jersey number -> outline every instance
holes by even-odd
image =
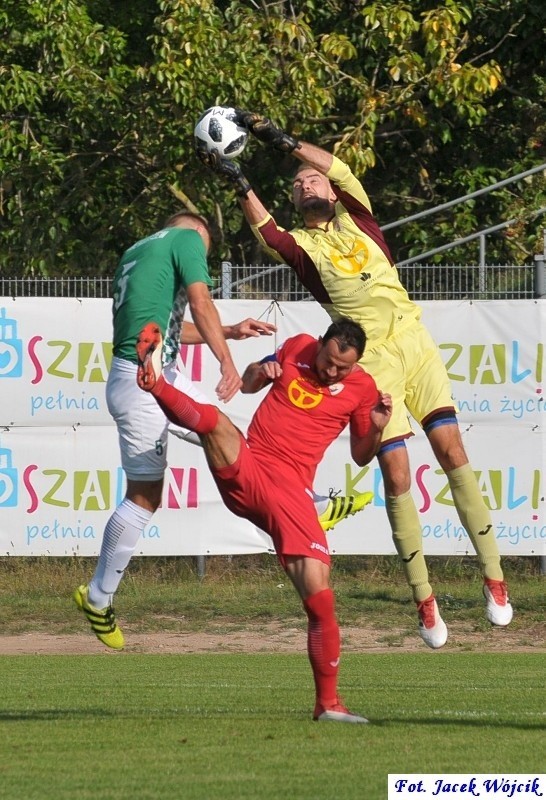
[[[118,281],[113,293],[113,307],[116,312],[124,302],[129,278],[129,272],[137,263],[137,259],[124,265]]]

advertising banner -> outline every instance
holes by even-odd
[[[107,300],[46,298],[0,298],[0,555],[97,555],[105,522],[124,495],[125,481],[120,465],[116,430],[106,407],[104,391],[111,360],[111,302]],[[546,301],[439,301],[422,303],[424,321],[439,346],[452,383],[463,440],[487,504],[491,509],[499,546],[502,555],[542,555],[546,553],[546,451],[544,382],[546,327]],[[269,537],[244,520],[235,517],[223,506],[199,446],[170,435],[167,471],[162,505],[146,530],[136,553],[147,555],[198,555],[264,552],[272,549]],[[374,504],[329,532],[330,547],[334,554],[394,554],[384,503],[384,492],[377,460],[361,469],[350,458],[348,433],[344,433],[329,449],[318,470],[315,486],[316,493],[374,491]],[[416,435],[408,441],[414,495],[422,522],[426,555],[472,555],[473,548],[454,510],[446,479],[417,423],[411,422]],[[278,325],[277,335],[229,343],[239,370],[273,352],[285,338],[304,331],[319,336],[330,323],[326,314],[315,302],[294,302],[222,300],[215,302],[226,325],[250,317],[266,319]],[[205,346],[181,347],[178,364],[213,402],[220,375],[216,360]],[[238,396],[221,408],[244,433],[261,398],[262,393]]]

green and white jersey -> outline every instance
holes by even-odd
[[[164,335],[163,363],[167,364],[175,359],[180,345],[180,334],[187,301],[187,287],[193,283],[202,282],[210,287],[212,283],[208,269],[205,246],[201,237],[195,230],[169,226],[135,243],[124,253],[116,270],[113,282],[113,355],[137,363],[135,346],[139,332],[149,322],[157,322]]]

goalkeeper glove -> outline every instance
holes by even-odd
[[[258,140],[271,145],[277,150],[284,153],[290,153],[301,146],[298,140],[286,133],[275,125],[271,120],[256,113],[235,108],[235,118],[238,123],[249,130]]]
[[[205,165],[232,184],[238,197],[246,198],[252,187],[242,172],[241,168],[233,161],[225,159],[221,159],[217,150],[209,151],[199,146],[196,151],[199,158]]]

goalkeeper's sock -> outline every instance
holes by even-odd
[[[219,412],[215,406],[197,402],[164,380],[159,380],[153,392],[154,397],[168,419],[179,426],[187,428],[201,435],[205,435],[213,431],[218,422]]]
[[[490,512],[486,505],[474,472],[469,463],[446,473],[454,502],[458,515],[470,538],[478,557],[483,574],[485,578],[498,581],[503,581],[503,573],[493,524]]]
[[[308,618],[308,654],[312,669],[315,683],[317,700],[324,706],[328,707],[337,702],[337,680],[339,668],[340,652],[340,633],[335,614],[335,602],[334,595],[331,589],[325,589],[306,598],[303,602]]]
[[[433,592],[428,579],[428,572],[423,552],[421,526],[414,500],[409,491],[400,496],[385,496],[386,508],[392,531],[393,540],[397,551],[401,559],[406,579],[411,588],[414,601],[419,603],[429,598]]]

